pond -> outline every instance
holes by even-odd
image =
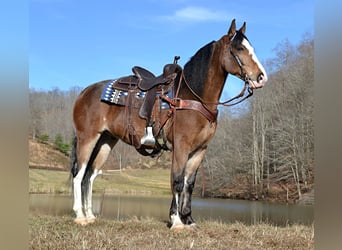
[[[248,225],[264,222],[279,226],[283,226],[290,225],[295,223],[300,224],[311,225],[314,220],[314,210],[313,206],[296,205],[276,204],[254,201],[250,201],[223,199],[204,199],[193,197],[192,210],[193,217],[196,221],[208,219],[225,223],[232,223],[238,221]],[[160,220],[167,221],[169,208],[170,207],[171,197],[135,196],[122,196],[106,195],[103,197],[100,195],[93,195],[93,208],[94,214],[103,218],[121,220],[133,217],[143,218],[150,217],[156,218]],[[40,194],[29,194],[29,212],[35,214],[64,215],[69,214],[73,214],[72,207],[72,197],[68,195]]]

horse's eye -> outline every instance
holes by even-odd
[[[245,49],[242,47],[238,47],[237,50],[239,51],[243,51]]]

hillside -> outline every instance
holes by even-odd
[[[43,143],[30,139],[29,140],[29,168],[40,168],[44,169],[46,168],[60,170],[64,170],[68,171],[70,167],[70,161],[69,157],[57,150],[52,144],[48,143]]]
[[[110,154],[107,160],[104,164],[102,168],[104,170],[116,170],[120,169],[121,164],[123,168],[130,169],[161,169],[169,169],[171,162],[170,154],[164,154],[158,157],[152,158],[139,155],[133,147],[127,145],[123,145],[119,142],[117,147],[117,151],[121,156],[119,157],[114,154]],[[32,168],[47,169],[64,170],[69,171],[70,167],[70,157],[57,150],[53,144],[54,143],[43,143],[36,140],[29,139],[29,167]],[[119,162],[121,159],[121,163]]]

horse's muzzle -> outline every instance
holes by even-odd
[[[249,78],[247,78],[246,82],[248,83],[250,88],[253,89],[255,89],[263,87],[267,80],[267,76],[265,76],[265,75],[261,73],[257,78],[257,81],[253,80]]]

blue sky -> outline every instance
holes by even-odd
[[[221,0],[164,0],[126,1],[102,0],[97,1],[81,0],[30,0],[29,5],[29,87],[38,90],[50,90],[57,87],[61,90],[67,90],[74,86],[85,87],[90,84],[101,80],[112,79],[131,73],[132,66],[137,65],[145,67],[157,75],[161,73],[163,65],[172,61],[175,55],[181,56],[179,63],[183,66],[196,51],[212,40],[217,40],[226,33],[233,18],[235,17],[238,29],[246,20],[247,26],[246,34],[254,47],[258,58],[262,62],[275,56],[273,50],[277,44],[287,39],[293,44],[297,44],[306,32],[313,34],[314,30],[314,0],[262,0],[258,1],[246,0],[233,1]],[[234,85],[238,80],[231,76],[227,78],[229,86]],[[239,91],[241,85],[235,89]]]

